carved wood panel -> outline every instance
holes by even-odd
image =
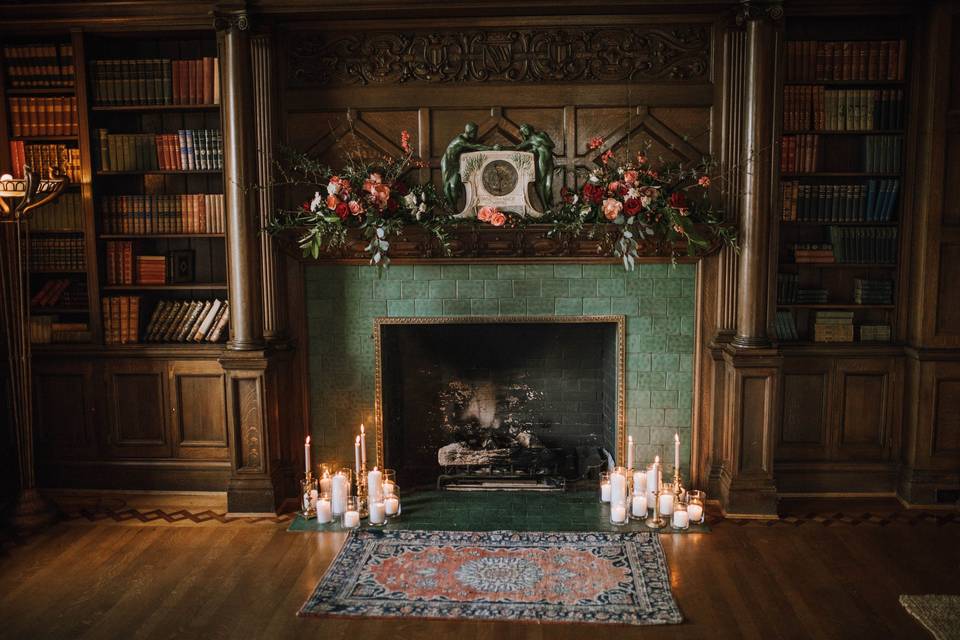
[[[259,473],[264,471],[266,459],[264,436],[265,429],[262,410],[262,379],[258,377],[238,377],[232,379],[233,391],[232,397],[237,443],[237,462],[236,467],[239,472],[248,472]]]
[[[835,438],[836,456],[841,459],[870,460],[888,459],[891,443],[891,431],[899,395],[899,391],[893,388],[896,376],[893,362],[888,360],[844,359],[837,361],[835,387],[838,394],[835,421],[836,434]]]
[[[956,454],[960,453],[960,379],[952,378],[940,378],[936,383],[933,427],[932,450],[933,455]]]
[[[693,81],[706,79],[709,70],[710,30],[705,24],[663,24],[622,27],[601,26],[503,29],[453,29],[421,31],[338,31],[292,34],[291,40],[296,43],[290,50],[288,80],[294,86],[328,86],[382,84],[571,83],[621,83],[627,81]]]
[[[166,392],[166,371],[163,362],[120,360],[108,363],[106,368],[107,388],[111,428],[109,438],[109,448],[113,453],[122,457],[169,457],[172,453],[171,441],[168,432]]]
[[[780,420],[780,434],[777,445],[776,460],[824,459],[827,454],[827,427],[830,381],[829,365],[824,367],[819,361],[786,364],[782,375],[782,408]]]
[[[42,457],[86,457],[96,452],[96,441],[93,428],[93,413],[96,407],[94,396],[93,369],[90,363],[73,363],[61,361],[50,367],[45,363],[34,364],[34,400],[36,445]]]
[[[171,364],[170,378],[171,382],[172,412],[177,440],[178,458],[230,459],[227,447],[227,427],[224,376],[217,363],[197,363],[185,362]]]

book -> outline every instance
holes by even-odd
[[[106,196],[100,199],[100,208],[103,213],[103,227],[105,233],[134,235],[223,233],[224,225],[223,194],[181,194],[177,195],[122,195]]]
[[[796,83],[823,80],[844,80],[851,81],[874,80],[903,80],[905,72],[906,50],[906,40],[840,41],[821,41],[799,40],[786,42],[786,81]]]
[[[42,43],[13,46],[4,46],[3,51],[6,75],[10,88],[66,88],[74,86],[74,76],[73,51],[72,44]]]
[[[93,101],[96,106],[143,105],[206,105],[219,104],[219,68],[218,59],[213,57],[176,60],[166,58],[122,59],[100,59],[90,61]]]

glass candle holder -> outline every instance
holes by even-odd
[[[378,500],[371,500],[368,505],[369,523],[374,526],[380,526],[384,525],[386,521],[385,502],[382,498]]]
[[[658,499],[659,510],[660,514],[666,517],[671,516],[674,510],[675,505],[674,486],[670,483],[663,483]]]
[[[619,500],[611,500],[610,513],[610,523],[616,525],[625,525],[628,521],[628,507],[627,502],[624,498]]]
[[[366,495],[369,502],[382,501],[383,495],[383,472],[376,467],[367,472]]]
[[[343,514],[342,519],[342,524],[344,528],[351,529],[359,527],[360,523],[360,516],[358,499],[352,496],[347,498],[346,505],[346,509]]]
[[[331,496],[331,492],[329,489],[325,490],[321,489],[316,504],[316,516],[318,524],[327,524],[332,522],[333,518]]]
[[[682,501],[678,501],[673,507],[673,512],[671,518],[671,524],[674,529],[680,530],[684,530],[688,528],[690,523],[687,505]]]
[[[395,518],[399,516],[401,511],[399,487],[394,483],[392,487],[392,492],[384,496],[384,513],[387,518]]]
[[[688,502],[687,507],[689,518],[691,524],[700,524],[704,522],[705,518],[705,512],[706,492],[699,490],[691,490],[687,492],[687,498]]]
[[[301,493],[302,497],[301,506],[301,513],[304,518],[312,518],[315,514],[316,503],[318,498],[317,480],[311,477],[301,480]]]
[[[628,489],[628,470],[624,467],[618,466],[611,471],[609,476],[610,488],[610,500],[612,505],[615,502],[626,502],[629,494]]]
[[[338,517],[345,513],[348,499],[351,493],[352,477],[352,471],[346,467],[338,471],[331,479],[331,498],[332,512],[333,516]]]
[[[611,497],[610,474],[607,472],[602,472],[599,474],[600,484],[600,498],[601,502],[609,503]]]
[[[332,477],[335,472],[332,465],[325,463],[317,465],[317,472],[316,477],[318,478],[319,490],[321,494],[325,491],[331,491],[331,487]]]
[[[647,489],[647,474],[645,470],[639,469],[635,469],[632,474],[632,493],[635,495],[641,493],[646,493]]]
[[[646,519],[648,512],[648,505],[647,494],[645,490],[638,493],[636,491],[631,498],[631,508],[630,517],[637,519]]]

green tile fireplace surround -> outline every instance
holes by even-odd
[[[662,450],[672,461],[673,433],[679,432],[682,440],[681,461],[685,473],[689,462],[695,310],[695,264],[644,264],[627,273],[618,265],[545,264],[526,265],[393,265],[379,277],[376,269],[368,266],[312,265],[306,269],[306,285],[312,435],[319,461],[351,462],[353,458],[352,443],[361,421],[373,425],[375,391],[373,326],[375,317],[626,315],[626,430],[639,445],[641,459],[646,460]]]

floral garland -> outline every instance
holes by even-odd
[[[349,229],[360,229],[372,266],[388,267],[390,239],[401,236],[405,227],[412,225],[423,227],[437,239],[445,253],[449,253],[449,235],[452,228],[466,224],[523,227],[532,220],[488,205],[478,209],[476,221],[457,219],[433,185],[407,182],[406,172],[426,165],[414,156],[408,131],[401,132],[402,158],[385,157],[378,164],[353,160],[337,172],[300,153],[288,152],[288,159],[278,165],[282,184],[314,187],[315,195],[296,210],[281,210],[269,230],[274,233],[293,228],[302,232],[297,242],[305,255],[314,257],[347,244]],[[717,239],[736,248],[735,234],[709,202],[712,164],[706,160],[691,168],[678,163],[661,163],[656,170],[642,152],[628,162],[614,162],[615,154],[609,149],[576,192],[562,188],[560,202],[535,223],[552,225],[547,235],[566,234],[608,238],[611,254],[622,259],[625,269],[634,269],[641,239],[662,239],[673,245],[685,240],[689,255],[707,250]],[[593,138],[589,146],[592,151],[603,146],[603,138]],[[611,222],[616,232],[611,236],[609,231]],[[706,229],[706,237],[698,229]]]

